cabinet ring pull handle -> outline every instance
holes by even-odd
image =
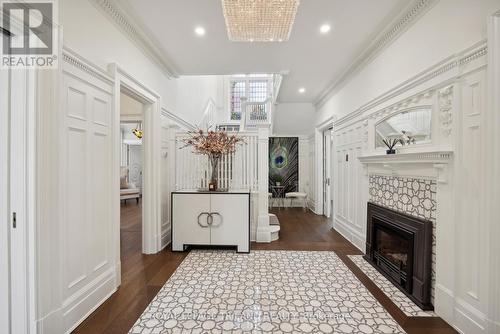
[[[218,226],[222,224],[222,215],[218,212],[211,212],[210,215],[212,219],[211,218],[211,223],[210,225],[214,224],[213,223],[213,216],[219,216],[220,218],[219,222],[220,221],[221,222],[217,225],[213,225],[216,226]]]
[[[204,225],[200,222],[200,218],[204,215],[207,215],[207,219],[210,214],[207,212],[203,212],[199,214],[197,218],[197,222],[199,226],[203,228],[207,228],[208,226],[208,225]],[[206,223],[208,224],[208,222]]]

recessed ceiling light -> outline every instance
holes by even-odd
[[[204,28],[200,26],[196,27],[194,31],[195,31],[195,33],[199,36],[204,36],[206,32]]]
[[[331,26],[328,24],[324,24],[320,27],[320,31],[323,35],[324,34],[328,33],[331,29]]]
[[[301,88],[300,87],[298,91],[301,95],[302,94],[306,92],[306,89],[302,87]]]

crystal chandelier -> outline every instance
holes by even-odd
[[[222,0],[222,6],[229,38],[231,41],[244,42],[279,42],[288,40],[291,32],[299,4],[299,0]]]

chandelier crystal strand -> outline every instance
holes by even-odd
[[[289,39],[292,28],[300,1],[298,0],[222,0],[222,4],[229,40],[239,42],[278,42],[285,41]]]

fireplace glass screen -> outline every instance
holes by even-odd
[[[376,229],[376,237],[377,253],[382,256],[387,260],[391,262],[396,267],[403,271],[407,270],[408,255],[409,243],[407,239],[405,239],[394,233],[388,233],[381,229]]]

